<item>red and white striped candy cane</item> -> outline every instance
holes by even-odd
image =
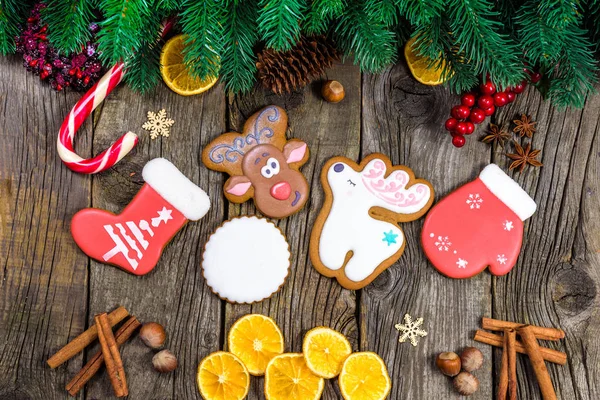
[[[122,136],[107,149],[91,159],[84,159],[74,152],[73,144],[75,132],[80,128],[86,118],[90,116],[92,112],[121,81],[124,75],[124,63],[118,63],[109,70],[75,105],[61,126],[57,142],[57,149],[60,157],[66,166],[76,172],[88,174],[98,173],[112,167],[134,148],[137,144],[138,136],[129,131]]]

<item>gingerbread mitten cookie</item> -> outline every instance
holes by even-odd
[[[225,196],[230,202],[243,203],[252,198],[260,212],[272,218],[282,218],[295,213],[303,207],[309,197],[309,186],[304,176],[299,172],[299,168],[308,160],[309,152],[306,143],[296,139],[287,140],[285,133],[287,126],[287,114],[282,108],[275,106],[267,106],[252,116],[246,122],[242,133],[226,133],[219,136],[205,147],[202,154],[203,163],[210,169],[227,173],[231,176],[224,185]]]
[[[135,275],[144,275],[151,271],[157,263],[164,247],[188,220],[198,220],[206,214],[210,207],[210,201],[206,193],[187,178],[171,163],[162,157],[150,161],[145,165],[142,173],[145,183],[129,205],[118,216],[103,210],[91,208],[82,210],[75,214],[71,223],[71,232],[77,244],[88,256],[101,262],[111,264]]]
[[[535,213],[536,205],[533,199],[513,180],[493,163],[484,168],[477,179],[459,188],[444,198],[433,207],[425,219],[422,234],[422,243],[426,256],[438,271],[451,278],[468,278],[478,274],[488,266],[492,275],[505,275],[515,266],[521,247],[523,235],[523,222]]]
[[[311,234],[310,255],[314,267],[323,275],[336,278],[341,285],[348,289],[359,289],[367,285],[401,256],[405,246],[404,235],[397,223],[412,221],[424,215],[433,202],[433,189],[430,183],[421,179],[415,179],[412,171],[404,166],[393,166],[388,158],[382,154],[372,154],[364,159],[360,165],[345,157],[333,157],[325,165],[320,176],[325,193],[325,202]]]

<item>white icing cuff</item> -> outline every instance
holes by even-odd
[[[495,164],[490,164],[482,170],[479,177],[488,189],[516,214],[524,221],[533,215],[536,210],[536,204],[532,198],[511,178],[505,173]]]
[[[159,195],[172,205],[188,219],[195,221],[203,217],[208,211],[210,207],[210,200],[206,192],[192,182],[185,176],[170,162],[163,158],[157,158],[148,162],[144,167],[142,173],[143,178],[147,184],[151,186]]]

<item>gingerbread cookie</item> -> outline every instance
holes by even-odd
[[[290,256],[289,246],[281,230],[272,223],[265,219],[253,216],[235,218],[224,222],[211,236],[205,246],[202,263],[203,274],[207,283],[216,294],[223,299],[235,303],[254,303],[268,298],[282,286],[288,274],[290,265]]]
[[[520,251],[523,235],[523,222],[535,212],[537,206],[532,198],[513,180],[494,164],[490,164],[482,170],[478,178],[462,186],[438,202],[431,210],[425,220],[421,236],[423,248],[428,259],[439,272],[451,278],[468,278],[478,274],[487,267],[493,275],[505,275],[515,266]]]
[[[354,290],[362,288],[368,284],[400,257],[405,247],[404,235],[397,223],[412,221],[424,215],[432,204],[434,196],[433,188],[429,182],[421,179],[415,179],[412,170],[404,166],[393,166],[385,155],[376,153],[368,156],[359,165],[344,157],[335,157],[327,161],[322,170],[321,179],[325,194],[325,202],[312,231],[310,245],[310,257],[315,268],[323,275],[336,278],[343,287]]]
[[[308,161],[309,151],[306,143],[296,139],[287,140],[285,134],[287,127],[287,114],[282,108],[275,106],[268,106],[255,114],[247,120],[242,133],[224,133],[206,146],[202,153],[202,161],[210,169],[225,172],[231,176],[224,185],[224,192],[227,199],[234,203],[243,203],[253,198],[256,206],[264,215],[274,218],[286,217],[300,210],[308,200],[309,186],[304,176],[299,172],[299,168]]]
[[[185,224],[189,220],[200,220],[210,209],[210,201],[206,193],[187,178],[171,163],[163,158],[157,158],[148,162],[144,167],[142,173],[145,183],[127,207],[118,216],[103,210],[91,208],[82,210],[75,214],[71,223],[71,232],[77,244],[88,256],[101,262],[110,264],[136,275],[144,275],[151,271],[157,263],[164,247]]]

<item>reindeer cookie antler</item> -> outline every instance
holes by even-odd
[[[286,112],[281,108],[273,105],[264,108],[250,117],[245,124],[242,133],[226,133],[219,136],[205,147],[202,154],[203,163],[210,169],[227,173],[231,176],[224,185],[224,192],[227,199],[235,203],[242,203],[254,197],[256,207],[264,214],[274,218],[286,217],[300,210],[307,201],[309,193],[309,185],[298,169],[308,161],[309,151],[306,143],[296,139],[287,140],[285,135],[288,120]]]
[[[325,193],[325,202],[312,231],[310,245],[310,257],[315,268],[323,275],[336,278],[343,287],[354,290],[359,289],[367,285],[401,256],[405,246],[404,234],[398,223],[411,221],[419,218],[425,214],[432,204],[434,196],[433,188],[429,182],[421,179],[415,179],[412,170],[404,166],[393,166],[388,158],[382,154],[372,154],[364,159],[359,165],[349,159],[342,157],[334,157],[324,165],[321,175],[321,179]]]

